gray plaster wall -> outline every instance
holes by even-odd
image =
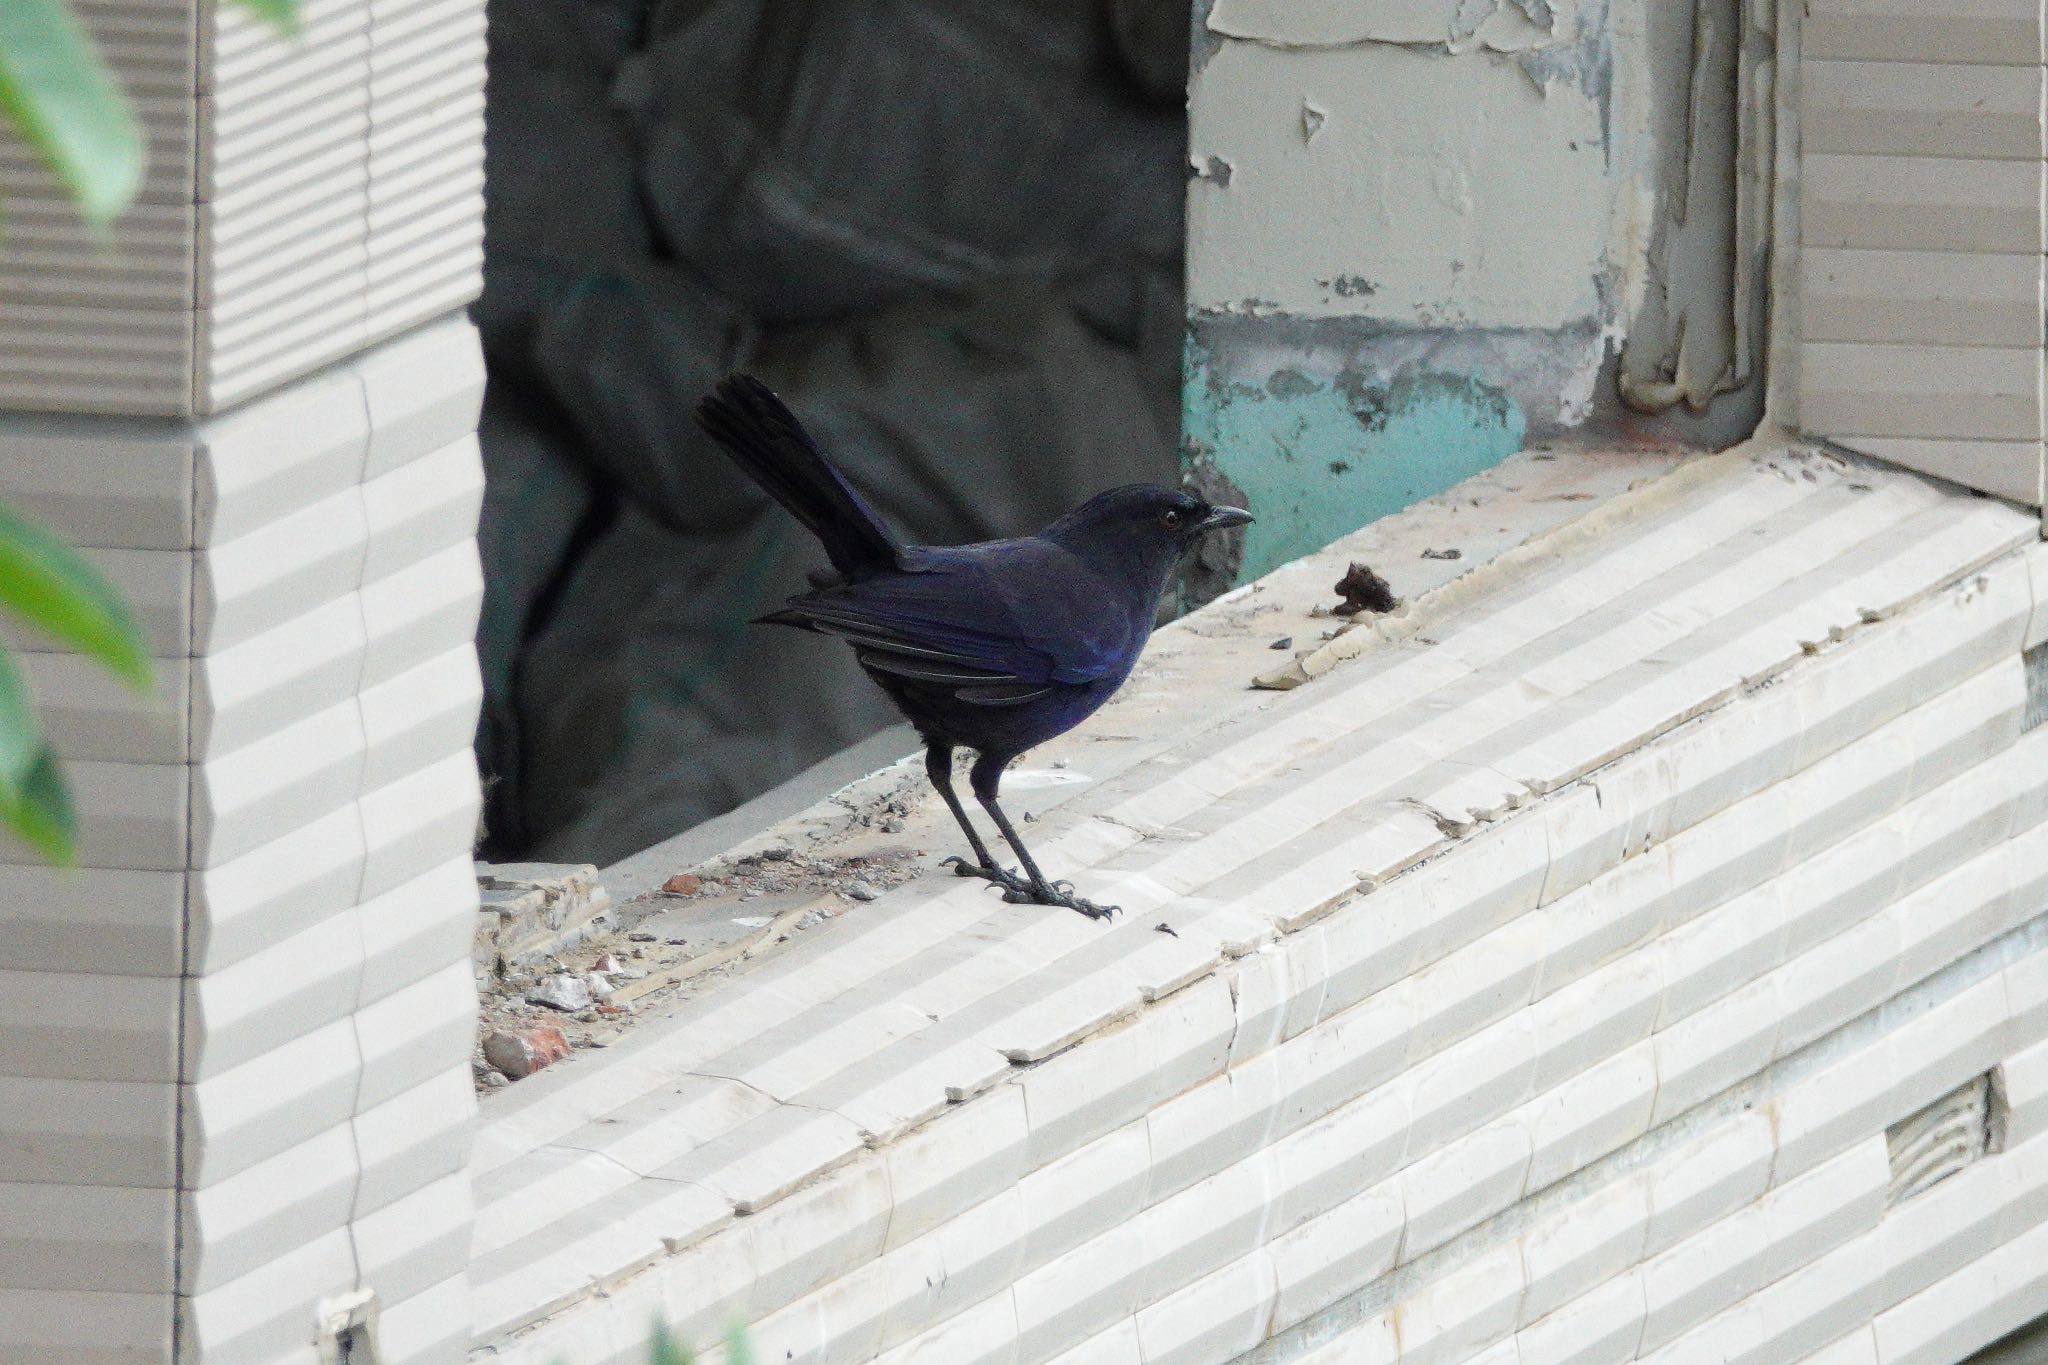
[[[1726,445],[1759,419],[1770,191],[1772,42],[1769,6],[1723,0],[1682,7],[1637,0],[1420,0],[1377,6],[1203,0],[1195,6],[1189,168],[1188,346],[1183,405],[1184,461],[1202,482],[1242,492],[1261,515],[1239,572],[1255,574],[1451,484],[1530,442],[1576,432]]]

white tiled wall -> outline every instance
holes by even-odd
[[[303,0],[301,33],[283,37],[238,6],[189,0],[79,0],[73,7],[136,105],[149,150],[138,201],[103,234],[83,226],[57,183],[7,128],[0,136],[0,499],[54,528],[95,561],[132,607],[156,660],[155,694],[138,698],[47,641],[8,627],[49,734],[66,760],[80,819],[80,869],[62,874],[0,844],[0,1322],[0,1361],[310,1362],[318,1303],[366,1287],[377,1292],[385,1362],[458,1360],[469,1338],[467,1146],[471,1121],[474,769],[469,750],[480,692],[471,643],[482,583],[473,537],[483,478],[474,432],[483,379],[480,350],[459,310],[480,290],[483,42],[482,1]]]
[[[302,32],[286,38],[236,5],[152,0],[87,0],[74,7],[134,101],[147,138],[148,162],[139,199],[102,237],[80,223],[57,183],[9,129],[0,128],[0,188],[10,228],[0,239],[0,409],[166,415],[217,413],[467,303],[480,291],[484,6],[477,0],[402,5],[385,0],[302,0]]]
[[[19,850],[0,852],[0,1033],[0,1300],[20,1299],[0,1330],[0,1359],[48,1362],[121,1358],[212,1365],[312,1360],[318,1301],[367,1286],[378,1293],[386,1362],[459,1360],[466,1342],[470,1204],[464,1162],[474,1107],[469,1064],[475,1005],[468,956],[476,896],[468,858],[478,798],[469,753],[478,697],[470,640],[479,599],[473,539],[482,475],[472,434],[483,377],[473,329],[450,316],[209,421],[141,424],[112,416],[0,416],[0,493],[154,594],[159,697],[136,698],[37,639],[20,639],[27,673],[74,778],[83,868],[53,871]],[[445,562],[464,568],[419,594],[406,587]]]
[[[2048,729],[2023,732],[2024,644],[2047,609],[2035,593],[2047,555],[2030,516],[1883,469],[1809,464],[1813,478],[1738,456],[1682,499],[1488,593],[1433,629],[1429,653],[1367,655],[1225,737],[1207,736],[1062,813],[1045,841],[1128,912],[1107,931],[955,889],[881,901],[878,915],[605,1051],[535,1076],[486,1102],[475,1164],[478,1341],[511,1362],[636,1362],[654,1314],[707,1346],[738,1316],[764,1359],[1082,1361],[1387,1361],[1792,1360],[1863,1331],[1876,1359],[1954,1359],[2048,1302],[2010,1267],[2048,1216],[2033,1190],[2048,1079]],[[1889,1210],[1888,1126],[1994,1067],[2011,1113],[2003,1149]]]
[[[1935,0],[1913,5],[1867,0],[1812,0],[1799,23],[1798,110],[1801,329],[1798,417],[1800,427],[1885,459],[2039,507],[2044,501],[2044,249],[2048,249],[2044,191],[2048,151],[2042,11],[2032,0]]]

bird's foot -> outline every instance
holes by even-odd
[[[1095,903],[1076,895],[1071,882],[1058,881],[1033,888],[1027,885],[1018,890],[1005,890],[1004,900],[1011,903],[1028,903],[1071,909],[1089,918],[1107,921],[1120,911],[1120,907]]]
[[[1030,900],[1031,884],[1018,874],[991,864],[975,864],[958,855],[951,855],[942,861],[942,866],[951,866],[956,876],[981,878],[1003,889],[1006,899],[1014,899],[1020,896]]]

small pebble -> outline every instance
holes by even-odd
[[[505,1087],[511,1083],[509,1078],[503,1074],[494,1070],[489,1070],[480,1077],[480,1083],[486,1090],[493,1090]]]
[[[1277,651],[1281,651],[1291,648],[1293,641],[1291,636],[1283,636],[1271,642],[1267,648]]]
[[[762,850],[760,856],[762,860],[772,862],[786,861],[792,857],[794,850],[785,846],[777,846]]]
[[[482,1051],[493,1068],[508,1077],[516,1079],[530,1074],[569,1054],[570,1044],[560,1028],[553,1025],[539,1025],[527,1027],[493,1031],[482,1041]]]
[[[665,939],[665,943],[672,946],[681,946],[685,945],[687,941],[684,937],[678,936],[672,936]]]
[[[892,817],[884,820],[880,827],[883,832],[892,834],[902,832],[905,827],[903,820]]]
[[[651,943],[659,941],[659,936],[653,933],[644,931],[636,931],[628,934],[628,940],[637,943]]]
[[[865,881],[856,879],[847,889],[847,895],[853,900],[865,902],[870,902],[877,899],[879,893]]]
[[[701,890],[703,883],[701,878],[692,873],[680,873],[671,877],[664,882],[661,889],[664,893],[683,896],[693,896]]]
[[[525,995],[530,1002],[564,1012],[572,1012],[588,1008],[594,998],[591,989],[584,979],[564,974],[549,976]]]

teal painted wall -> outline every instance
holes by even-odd
[[[1260,574],[1488,469],[1523,445],[1616,413],[1609,369],[1656,204],[1642,175],[1644,112],[1666,70],[1644,58],[1643,16],[1658,0],[1468,0],[1439,4],[1276,4],[1269,0],[1193,0],[1183,454],[1189,480],[1209,497],[1241,497],[1255,516],[1238,563],[1203,564],[1189,598]]]
[[[1289,364],[1243,376],[1227,372],[1198,332],[1190,340],[1184,370],[1183,422],[1184,458],[1199,485],[1234,488],[1258,517],[1247,533],[1238,581],[1248,581],[1360,527],[1442,491],[1520,450],[1527,426],[1522,407],[1510,394],[1470,374],[1411,365],[1386,378],[1369,377],[1352,368],[1321,374]]]

